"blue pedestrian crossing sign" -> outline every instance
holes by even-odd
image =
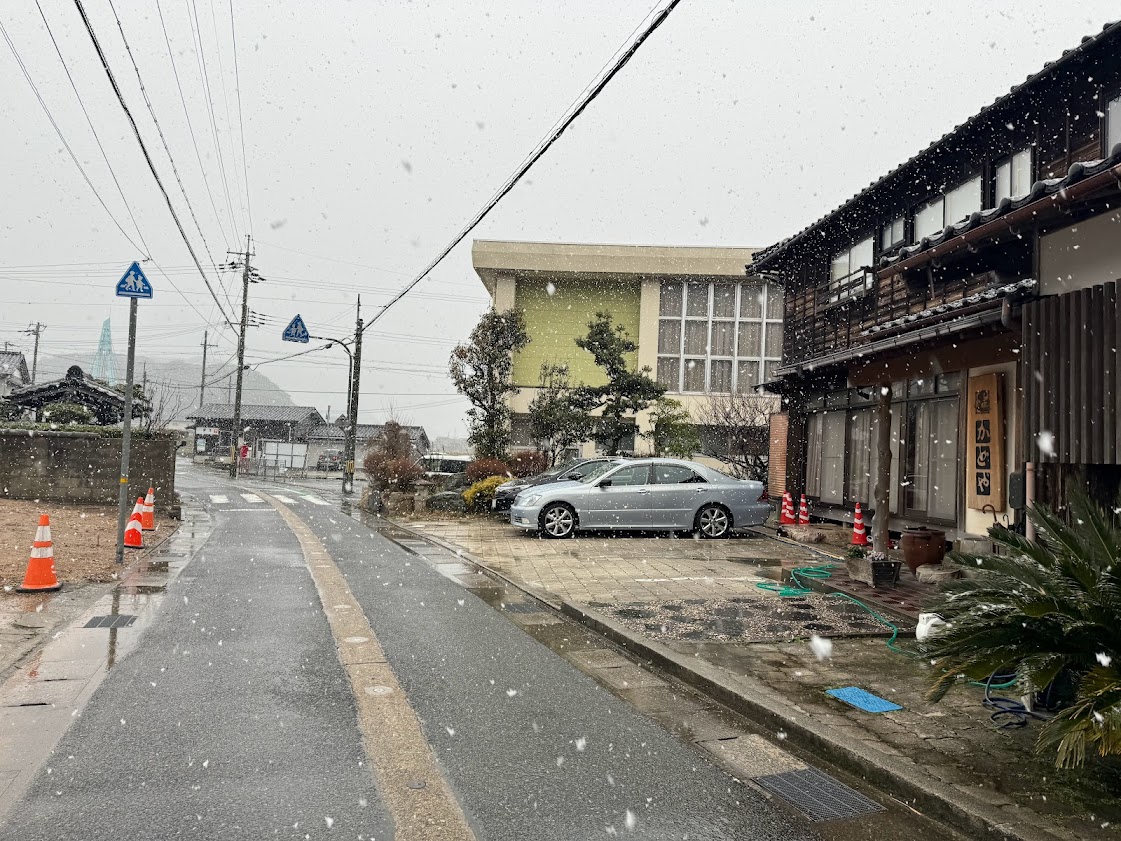
[[[310,337],[307,328],[300,315],[298,313],[285,329],[282,334],[282,340],[291,342],[308,343]]]
[[[120,280],[116,286],[116,295],[122,297],[151,299],[153,295],[153,289],[138,263],[134,261]]]

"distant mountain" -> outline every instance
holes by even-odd
[[[158,390],[166,402],[166,412],[174,417],[183,417],[199,404],[199,391],[202,373],[200,359],[167,360],[150,360],[138,355],[135,365],[135,380],[140,384],[146,372],[152,391]],[[247,370],[243,378],[243,403],[255,405],[290,406],[295,403],[289,395],[266,376],[258,371]],[[208,359],[208,382],[205,397],[207,403],[232,403],[236,381],[235,371],[236,365],[221,365],[221,360],[216,360],[212,365]],[[78,353],[68,357],[40,354],[37,378],[39,382],[61,378],[69,367],[76,364],[88,373],[92,370],[93,353]],[[117,369],[119,378],[123,381],[126,368],[126,359],[117,354]]]

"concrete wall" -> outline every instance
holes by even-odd
[[[1116,280],[1121,279],[1121,250],[1117,247],[1121,238],[1121,211],[1110,211],[1040,237],[1040,292],[1045,295],[1061,294]]]
[[[121,451],[121,438],[104,438],[94,433],[47,432],[22,430],[0,430],[0,498],[37,499],[56,502],[114,504],[118,501]],[[133,438],[130,445],[130,497],[144,496],[150,484],[155,490],[157,511],[166,511],[174,502],[175,444],[172,440]]]

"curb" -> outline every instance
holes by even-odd
[[[889,796],[973,838],[1004,838],[1016,841],[1077,841],[1077,837],[1057,828],[1028,807],[995,805],[934,777],[909,758],[890,756],[869,747],[855,744],[832,726],[816,721],[813,715],[771,688],[751,678],[736,676],[736,687],[727,680],[728,671],[695,658],[685,657],[654,641],[647,640],[593,610],[563,598],[544,593],[492,568],[489,564],[459,546],[392,519],[382,517],[388,523],[416,537],[456,553],[512,587],[585,626],[762,727],[786,733],[786,738],[793,744],[870,783]]]

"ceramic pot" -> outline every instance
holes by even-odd
[[[923,527],[905,528],[902,535],[902,546],[904,557],[904,561],[913,574],[921,566],[928,564],[940,564],[945,556],[945,531]]]

